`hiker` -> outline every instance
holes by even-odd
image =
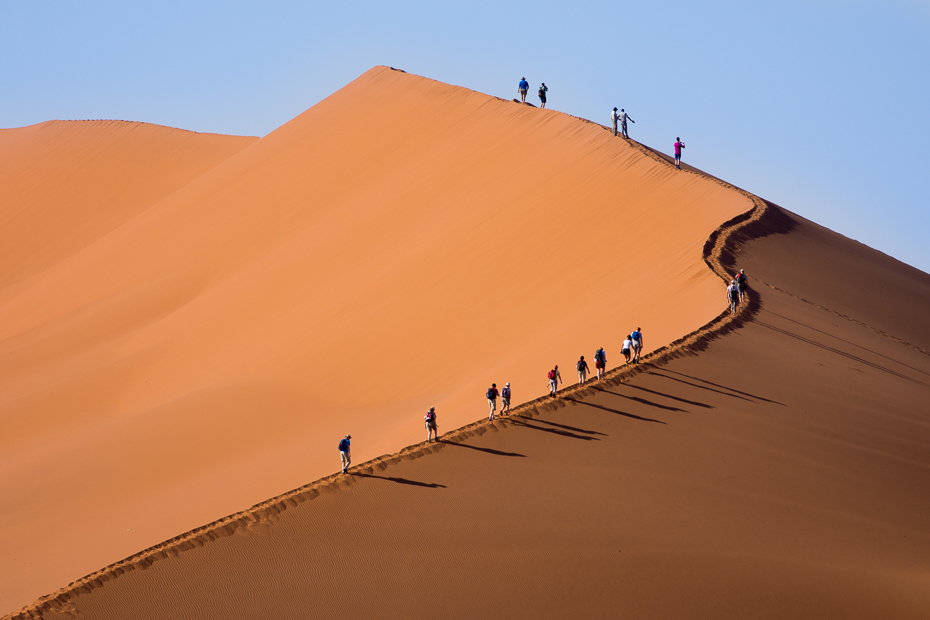
[[[631,361],[631,350],[632,342],[631,335],[627,335],[626,339],[622,342],[622,348],[621,352],[624,356],[626,361],[625,364],[629,364]]]
[[[548,88],[543,81],[538,91],[538,95],[540,100],[540,107],[541,109],[546,107]]]
[[[524,76],[519,83],[518,87],[518,91],[521,98],[521,102],[525,103],[525,101],[529,86],[529,84]]]
[[[597,380],[601,380],[603,378],[606,366],[606,355],[605,351],[603,347],[599,347],[595,353],[595,365],[597,376]]]
[[[502,405],[501,406],[501,415],[504,415],[505,411],[508,412],[510,411],[511,394],[511,386],[510,382],[507,382],[504,389],[501,392]]]
[[[630,335],[631,345],[631,350],[633,354],[632,362],[637,364],[640,360],[641,353],[644,347],[644,341],[641,328],[637,327]]]
[[[635,122],[622,108],[620,112],[618,119],[619,118],[621,125],[622,134],[625,139],[629,139],[629,136],[627,128],[627,121],[633,122],[635,125]]]
[[[612,112],[610,116],[612,124],[612,132],[613,136],[617,136],[617,123],[619,118],[618,111],[618,107],[614,107]]]
[[[492,386],[488,389],[486,394],[490,410],[489,421],[492,421],[497,407],[497,398],[499,393],[496,387],[496,383],[492,383]]]
[[[675,163],[675,167],[680,170],[681,156],[681,152],[685,147],[685,143],[681,142],[680,137],[676,137],[676,142],[674,143]]]
[[[577,370],[580,384],[584,384],[589,371],[589,367],[587,363],[582,355],[577,363]]]
[[[731,284],[727,288],[727,297],[730,307],[731,314],[735,314],[737,310],[737,307],[740,301],[739,290],[736,280],[731,280]]]
[[[561,378],[560,373],[558,369],[558,364],[553,369],[549,371],[548,375],[550,391],[550,396],[555,398],[558,388],[558,383],[561,382]]]
[[[425,422],[425,427],[428,432],[428,443],[431,443],[434,438],[438,441],[438,431],[437,418],[435,410],[435,407],[430,407],[424,418]]]
[[[740,269],[740,273],[736,275],[735,280],[737,284],[739,296],[739,300],[742,304],[748,284],[748,279],[743,269]]]
[[[343,474],[347,473],[347,470],[351,463],[351,454],[350,445],[351,435],[346,435],[344,439],[340,441],[339,448],[342,465],[342,472]]]

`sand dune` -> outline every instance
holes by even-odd
[[[930,389],[930,328],[911,319],[930,303],[930,276],[770,205],[714,238],[710,262],[722,275],[738,263],[752,275],[751,303],[734,319],[724,318],[600,384],[564,392],[559,400],[529,403],[508,419],[473,424],[431,446],[419,445],[299,489],[104,570],[34,609],[45,617],[134,618],[368,617],[667,618],[926,618],[930,612],[930,430],[925,402]],[[881,275],[885,294],[862,296],[861,273]]]
[[[333,471],[336,440],[348,431],[355,436],[358,462],[418,441],[424,407],[437,405],[445,429],[469,422],[485,414],[484,390],[491,381],[512,381],[518,403],[544,394],[546,369],[558,362],[570,381],[572,361],[604,345],[615,365],[623,335],[640,324],[652,350],[712,320],[721,311],[720,283],[702,261],[702,247],[717,225],[752,208],[749,198],[703,176],[678,171],[598,125],[378,67],[271,134],[230,156],[244,142],[228,137],[229,159],[201,157],[169,174],[176,184],[143,189],[128,207],[114,195],[107,220],[70,245],[58,241],[63,232],[45,232],[34,215],[43,202],[60,209],[61,194],[37,195],[18,205],[23,247],[15,283],[0,289],[0,413],[2,420],[0,603],[10,610],[93,570],[163,540]],[[37,181],[65,170],[91,170],[97,160],[80,138],[56,170],[30,172]],[[140,166],[166,171],[178,145],[146,144]]]
[[[39,273],[97,240],[257,140],[257,138],[203,134],[143,123],[116,121],[53,121],[17,129],[0,129],[0,186],[2,193],[0,204],[0,253],[0,290]]]

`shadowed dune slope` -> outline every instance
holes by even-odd
[[[133,552],[331,472],[339,465],[335,442],[349,431],[355,438],[354,458],[362,461],[419,440],[424,409],[436,405],[446,429],[486,416],[485,390],[491,382],[512,382],[517,403],[543,394],[547,369],[557,362],[571,381],[574,361],[603,345],[614,363],[624,334],[641,325],[649,350],[691,331],[719,314],[722,297],[718,281],[702,262],[702,246],[716,226],[753,206],[747,198],[697,174],[677,171],[595,124],[379,67],[90,244],[0,293],[0,512],[5,516],[0,531],[0,603],[8,610]]]
[[[0,129],[0,289],[39,273],[97,240],[252,143],[259,138],[205,134],[143,123],[119,121],[52,121],[16,129]]]
[[[913,319],[930,309],[930,276],[786,212],[775,210],[751,231],[736,259],[751,275],[753,305],[740,328],[655,364],[643,364],[625,376],[532,408],[516,417],[474,427],[467,435],[356,471],[274,511],[257,511],[238,529],[169,550],[167,556],[76,592],[44,617],[133,618],[377,617],[392,618],[927,618],[930,614],[930,451],[930,325]],[[884,283],[875,296],[864,295],[862,274],[880,277]]]

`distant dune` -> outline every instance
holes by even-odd
[[[203,134],[143,123],[116,121],[52,121],[18,129],[0,129],[0,186],[3,200],[0,204],[0,292],[16,282],[37,274],[81,250],[257,140],[257,138]]]
[[[445,430],[486,416],[484,392],[491,382],[513,382],[516,403],[544,394],[546,370],[557,362],[570,383],[576,358],[604,345],[611,365],[618,364],[620,340],[634,327],[643,326],[648,351],[669,343],[718,316],[724,300],[719,280],[703,263],[702,248],[718,225],[752,208],[751,199],[712,179],[675,170],[640,146],[613,137],[601,125],[378,67],[259,141],[119,123],[53,124],[0,132],[0,156],[31,161],[15,179],[17,190],[0,208],[9,222],[2,264],[11,266],[0,290],[0,511],[3,515],[0,602],[7,611],[150,545],[330,473],[338,467],[335,442],[351,431],[356,462],[420,441],[424,408],[436,405]]]

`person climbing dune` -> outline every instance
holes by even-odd
[[[736,275],[735,280],[736,281],[739,294],[740,303],[742,303],[748,287],[748,279],[743,269],[740,269],[740,272]]]
[[[435,407],[430,407],[424,418],[425,423],[425,427],[428,432],[428,443],[432,442],[434,438],[438,441],[438,431],[437,416],[435,411]]]
[[[543,81],[538,91],[538,96],[540,100],[540,109],[546,108],[548,88]]]
[[[496,383],[492,383],[492,386],[487,390],[486,394],[490,410],[489,421],[493,421],[495,413],[497,406],[497,400],[499,393],[496,387]]]
[[[626,361],[625,363],[627,364],[631,363],[631,354],[632,340],[630,335],[627,335],[626,339],[623,341],[621,353],[622,353]]]
[[[682,155],[682,151],[685,147],[685,145],[678,136],[674,144],[675,164],[676,168],[680,169],[681,159]]]
[[[518,92],[521,98],[521,102],[525,103],[526,97],[528,90],[529,84],[524,76],[518,84]]]
[[[595,365],[597,376],[597,380],[601,380],[604,375],[606,367],[606,353],[603,347],[599,347],[596,351],[594,356],[595,360]]]
[[[641,327],[637,327],[630,335],[631,345],[631,349],[633,356],[632,363],[638,363],[642,352],[644,348],[644,340]]]
[[[553,369],[549,371],[548,376],[550,391],[550,396],[555,398],[558,388],[558,383],[561,382],[561,378],[559,370],[556,364]]]
[[[587,363],[582,355],[576,365],[580,384],[584,384],[586,380],[587,374],[589,371],[589,367]]]
[[[344,439],[341,440],[339,444],[339,448],[342,465],[342,473],[346,474],[351,462],[351,454],[350,441],[352,437],[350,434],[347,434]]]
[[[727,298],[729,303],[731,314],[735,314],[740,301],[739,290],[736,280],[731,280],[731,284],[727,288]]]
[[[504,415],[505,413],[510,411],[511,394],[511,385],[508,381],[505,386],[501,392],[501,398],[502,402],[501,407],[501,415]]]

